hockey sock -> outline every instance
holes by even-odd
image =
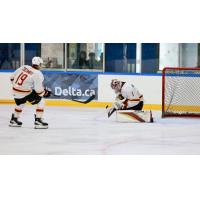
[[[22,112],[22,110],[24,106],[24,104],[20,104],[22,105],[17,106],[17,104],[14,110],[14,117],[19,118],[19,117]]]
[[[44,111],[45,110],[41,109],[37,108],[36,111],[36,118],[42,118]]]
[[[36,113],[36,118],[42,118],[44,111],[44,102],[45,104],[44,99],[40,99],[42,100],[37,104]]]

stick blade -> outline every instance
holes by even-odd
[[[115,108],[111,108],[108,113],[108,118],[117,110]]]
[[[95,95],[90,96],[87,100],[83,101],[77,100],[76,99],[72,99],[72,101],[74,101],[80,103],[86,104],[92,101],[95,97]]]

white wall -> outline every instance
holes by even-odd
[[[10,77],[11,73],[0,73],[0,99],[13,99],[11,91],[12,87],[10,80]]]
[[[99,87],[98,92],[98,101],[101,102],[113,102],[114,97],[115,99],[115,95],[114,93],[110,87],[110,83],[112,79],[117,78],[123,81],[126,81],[131,83],[135,85],[144,96],[145,102],[147,104],[161,104],[161,76],[152,76],[132,75],[99,75],[98,78],[98,83]],[[3,99],[13,99],[11,91],[11,86],[9,78],[11,74],[12,73],[0,73],[0,100]]]

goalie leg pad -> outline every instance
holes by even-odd
[[[152,123],[153,121],[152,113],[150,109],[150,111],[142,111],[126,110],[117,110],[116,115],[116,121],[121,122],[130,122],[145,123],[145,122]]]

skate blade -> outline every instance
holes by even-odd
[[[13,124],[9,124],[9,127],[21,127],[22,125]]]
[[[45,126],[35,125],[35,127],[33,128],[38,129],[48,129],[48,126]]]

